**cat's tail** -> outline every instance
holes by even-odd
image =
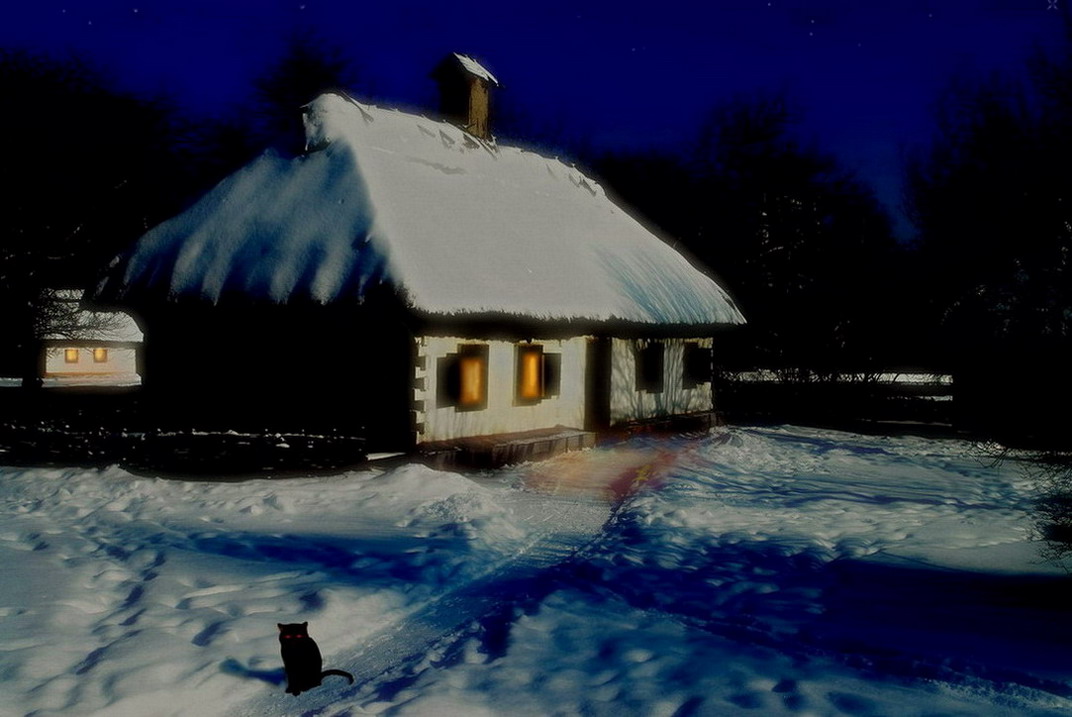
[[[332,669],[321,672],[321,678],[332,675],[346,677],[351,685],[354,681],[354,678],[352,674],[348,672],[341,670],[335,669]]]

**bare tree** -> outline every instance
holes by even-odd
[[[93,281],[102,266],[152,225],[175,212],[186,191],[186,176],[176,150],[171,108],[161,100],[138,97],[112,89],[101,74],[77,59],[56,60],[23,52],[0,50],[0,95],[19,99],[21,111],[0,113],[0,143],[8,176],[15,179],[5,186],[4,210],[0,224],[0,373],[24,377],[32,385],[38,367],[40,328],[47,322],[37,314],[50,311],[50,287],[86,287]]]
[[[699,179],[692,200],[696,230],[683,237],[692,252],[720,272],[741,305],[750,324],[734,338],[739,362],[776,370],[788,376],[802,377],[864,371],[882,360],[891,361],[888,337],[895,333],[884,291],[893,277],[897,251],[888,215],[868,186],[840,165],[834,156],[799,138],[800,107],[782,93],[742,96],[717,106],[704,125],[694,158],[694,171]]]
[[[1015,455],[1028,461],[1040,492],[1036,515],[1038,537],[1045,542],[1045,556],[1058,560],[1072,557],[1072,424],[1067,409],[1072,395],[1072,190],[1072,19],[1066,11],[1064,45],[1052,54],[1037,53],[1024,77],[957,78],[940,99],[935,141],[910,161],[907,176],[909,205],[920,234],[919,256],[924,272],[921,288],[931,298],[931,322],[940,329],[954,372],[955,407],[963,425],[1004,445],[1020,449]]]
[[[119,312],[109,311],[93,311],[83,308],[81,304],[81,292],[77,290],[46,289],[42,292],[40,304],[35,313],[35,337],[40,340],[59,338],[73,340],[100,340],[115,335],[126,323],[125,315]]]

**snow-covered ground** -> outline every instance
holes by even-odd
[[[729,428],[698,439],[644,439],[468,477],[414,465],[320,477],[223,483],[165,480],[112,470],[0,468],[0,715],[361,715],[724,715],[733,714],[889,715],[1072,714],[1072,593],[1063,571],[1040,562],[1030,536],[1032,483],[1014,463],[993,465],[971,444],[909,437],[870,437],[812,428]],[[334,677],[299,698],[285,694],[275,623],[307,620],[329,666],[354,672],[354,686]]]

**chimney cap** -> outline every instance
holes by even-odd
[[[467,74],[483,80],[488,83],[498,87],[500,84],[496,77],[479,62],[468,55],[452,52],[445,57],[436,67],[432,74],[433,78],[439,78],[445,72],[459,69]]]

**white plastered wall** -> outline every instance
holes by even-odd
[[[614,338],[611,347],[611,365],[612,369],[610,407],[610,421],[612,425],[634,420],[638,420],[662,416],[707,411],[713,409],[711,381],[687,389],[684,384],[684,357],[685,345],[689,343],[698,344],[701,348],[711,349],[713,341],[709,338],[685,339],[656,339],[652,341],[664,344],[663,391],[655,393],[637,389],[636,377],[636,349],[638,342],[634,340]]]
[[[137,371],[136,349],[129,347],[100,347],[88,344],[72,344],[64,346],[51,346],[45,349],[45,376],[61,377],[66,376],[84,376],[135,375]],[[94,360],[94,348],[107,348],[107,361],[99,362]],[[66,362],[66,349],[78,350],[78,362],[70,363]]]
[[[584,424],[584,373],[587,339],[579,337],[562,340],[533,340],[533,344],[542,346],[545,353],[561,354],[559,394],[532,405],[516,405],[516,352],[519,341],[477,341],[452,337],[418,337],[417,342],[417,364],[414,397],[417,410],[418,443],[548,428],[560,425],[581,429]],[[437,366],[439,359],[457,352],[463,345],[483,345],[488,347],[488,390],[486,407],[478,410],[458,410],[452,406],[437,407]]]

